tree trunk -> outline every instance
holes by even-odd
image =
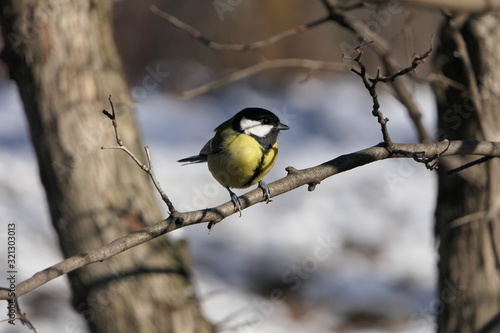
[[[111,1],[80,0],[76,1],[60,0],[42,1],[20,0],[0,0],[0,18],[5,45],[2,57],[9,67],[11,77],[17,82],[29,124],[32,141],[36,151],[41,179],[45,189],[53,224],[58,234],[61,248],[66,257],[101,246],[162,218],[155,201],[155,194],[147,177],[123,152],[99,149],[103,145],[116,145],[110,120],[100,112],[108,107],[107,98],[111,93],[118,113],[118,122],[122,141],[139,156],[142,148],[119,58],[116,51],[110,26]],[[190,282],[188,262],[184,246],[170,244],[165,236],[112,258],[103,263],[89,265],[70,274],[75,309],[85,317],[92,332],[211,332],[213,327],[203,318]]]
[[[499,260],[500,220],[499,210],[500,204],[500,193],[499,160],[495,159],[472,167],[450,177],[442,167],[439,171],[439,189],[436,213],[436,231],[439,241],[439,289],[440,305],[437,310],[438,332],[474,332],[500,311],[500,269]],[[435,64],[444,75],[462,85],[465,89],[460,89],[456,86],[435,86],[436,97],[437,95],[439,139],[470,139],[500,141],[500,95],[498,87],[500,80],[500,54],[497,49],[500,44],[500,19],[498,14],[490,14],[470,19],[459,31],[446,25],[442,28],[440,46],[437,51]],[[468,55],[473,72],[467,70],[467,63],[457,56],[460,52],[460,40],[454,32],[460,32],[464,42],[464,49]],[[475,158],[464,158],[453,161],[456,166],[470,161]]]

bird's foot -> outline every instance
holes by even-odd
[[[241,201],[240,201],[238,196],[232,191],[231,191],[229,187],[226,187],[229,192],[231,199],[235,207],[238,210],[240,218],[242,214],[241,209]]]
[[[258,186],[264,191],[264,195],[266,199],[266,203],[272,202],[271,197],[271,193],[270,189],[268,185],[265,181],[261,180],[260,182],[259,180]]]

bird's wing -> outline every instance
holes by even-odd
[[[224,150],[224,149],[228,144],[237,134],[232,128],[231,123],[232,119],[230,119],[218,126],[214,131],[216,132],[213,138],[207,142],[200,152],[200,156],[202,154],[210,155],[219,153]]]
[[[214,153],[213,144],[213,138],[206,143],[200,151],[199,155],[202,156],[207,156]]]
[[[225,128],[229,129],[231,119],[216,127],[215,131],[216,133],[214,137],[205,144],[198,155],[191,156],[177,161],[179,162],[188,164],[208,162],[208,156],[213,154],[217,154],[223,150],[224,135],[223,134]]]

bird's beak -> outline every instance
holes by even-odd
[[[290,128],[289,126],[281,123],[277,125],[276,128],[276,129],[281,130],[289,130]]]

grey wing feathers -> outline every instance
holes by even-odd
[[[205,156],[205,158],[209,155],[213,153],[212,144],[213,140],[211,139],[206,143],[200,151],[199,155],[201,156]]]

